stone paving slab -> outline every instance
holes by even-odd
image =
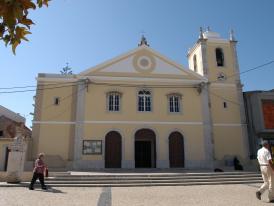
[[[251,206],[272,205],[267,203],[266,194],[262,195],[263,201],[256,200],[255,192],[259,186],[258,184],[251,184],[249,185],[218,185],[210,186],[168,187],[152,187],[112,188],[109,187],[103,188],[51,188],[47,191],[43,191],[38,189],[31,191],[26,188],[0,188],[0,206],[57,206],[61,205],[70,206],[151,206],[178,206],[182,205],[187,206]]]

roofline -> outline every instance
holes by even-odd
[[[26,122],[26,118],[22,116],[17,113],[16,113],[9,109],[1,105],[0,106],[0,116],[4,116],[14,121],[19,122],[25,123]]]

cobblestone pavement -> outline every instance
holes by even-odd
[[[259,185],[255,184],[249,185],[227,185],[205,186],[187,186],[183,187],[179,186],[173,187],[127,187],[119,188],[115,187],[109,188],[51,188],[47,191],[43,191],[38,189],[31,191],[26,188],[0,188],[0,206],[83,206],[155,206],[178,206],[182,205],[187,206],[239,206],[250,206],[271,205],[273,204],[267,203],[267,194],[262,195],[262,201],[257,200],[255,196],[255,192]]]

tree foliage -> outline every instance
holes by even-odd
[[[27,34],[31,34],[30,28],[34,23],[28,16],[30,9],[35,10],[37,7],[40,8],[44,6],[48,6],[49,0],[0,0],[0,40],[4,41],[5,45],[11,45],[13,53],[15,54],[16,47],[20,44],[22,40],[29,41],[26,37]]]
[[[73,69],[69,67],[68,64],[68,62],[65,68],[64,66],[60,72],[62,75],[72,75],[73,74],[72,70]]]

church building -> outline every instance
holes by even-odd
[[[227,159],[236,157],[242,162],[248,161],[248,143],[243,102],[242,86],[239,75],[236,46],[236,42],[232,31],[228,39],[221,38],[219,34],[209,30],[205,31],[201,30],[198,40],[187,55],[189,67],[185,67],[171,60],[167,57],[152,49],[144,36],[135,49],[76,74],[54,74],[42,73],[38,74],[33,127],[33,155],[44,152],[48,166],[82,170],[100,168],[185,168],[189,169],[198,168],[212,168],[217,165],[223,164]]]

